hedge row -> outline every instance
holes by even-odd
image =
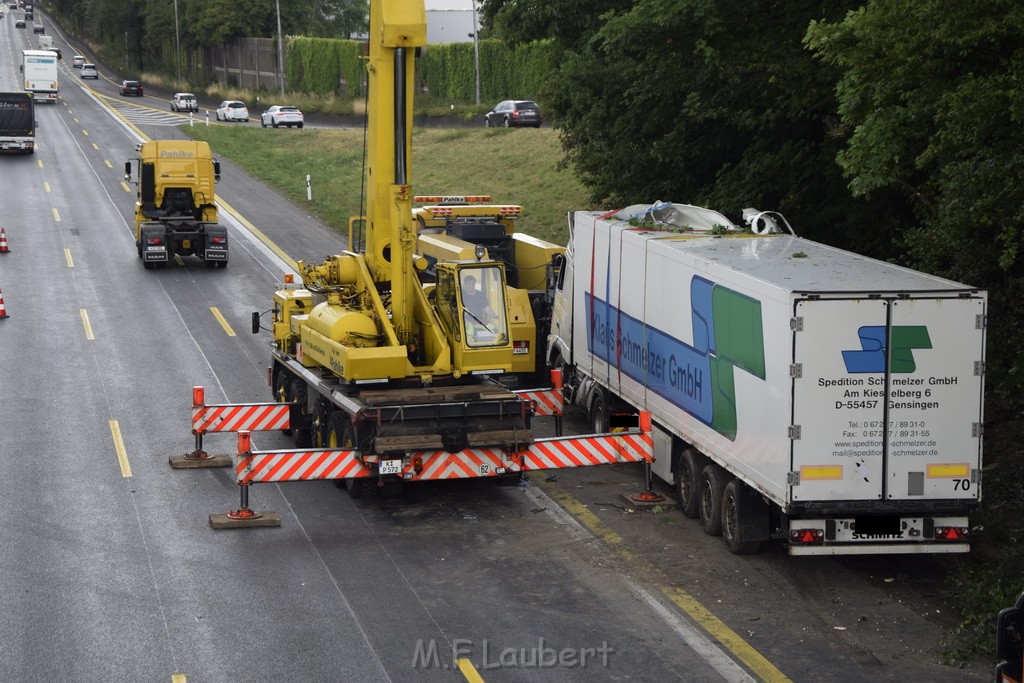
[[[555,67],[555,51],[552,41],[538,41],[512,48],[496,38],[479,41],[480,90],[482,102],[511,98],[524,99],[537,99],[543,92],[546,79]],[[418,66],[421,80],[431,95],[455,102],[475,102],[475,72],[473,43],[452,43],[429,46]]]
[[[349,95],[358,96],[364,94],[365,74],[365,62],[359,58],[363,51],[362,42],[350,40],[289,36],[286,51],[287,81],[290,89],[319,94],[338,93],[343,80]]]
[[[300,37],[289,37],[286,49],[286,66],[289,89],[319,94],[337,93],[343,78],[349,96],[365,95],[365,64],[360,57],[364,49],[364,43],[352,40]],[[555,66],[555,50],[551,41],[538,41],[512,48],[496,38],[479,41],[479,54],[481,99],[485,102],[510,98],[536,99],[542,95],[546,79]],[[467,103],[475,101],[475,64],[473,43],[452,43],[427,46],[417,65],[417,85],[436,97],[454,102]]]

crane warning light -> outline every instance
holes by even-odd
[[[285,273],[284,276],[284,283],[287,284],[293,284],[294,282],[294,274],[292,273]]]

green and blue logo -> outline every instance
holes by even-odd
[[[765,367],[761,304],[757,300],[697,276],[691,279],[690,311],[693,333],[692,346],[624,313],[589,292],[585,295],[589,350],[625,375],[637,381],[731,440],[736,439],[737,419],[734,371],[738,368],[764,381]],[[672,298],[666,297],[665,314],[672,315]]]
[[[862,326],[858,331],[862,349],[841,351],[847,371],[852,374],[865,373],[886,373],[886,358],[887,330],[886,326]],[[891,331],[889,369],[890,373],[909,374],[917,370],[913,354],[913,349],[932,349],[931,340],[926,326],[892,326]]]

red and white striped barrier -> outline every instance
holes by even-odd
[[[516,390],[514,393],[533,402],[533,414],[535,417],[558,416],[563,416],[564,402],[563,392],[561,388],[547,388],[549,389],[526,390]]]
[[[193,387],[192,433],[197,435],[210,432],[271,431],[289,428],[290,404],[282,403],[230,404],[205,405],[204,387]]]
[[[236,474],[238,484],[375,477],[381,461],[396,462],[394,473],[407,481],[420,481],[492,477],[520,472],[634,462],[651,462],[653,458],[653,440],[649,431],[634,430],[626,433],[543,439],[537,441],[522,451],[510,453],[498,448],[473,448],[454,453],[443,451],[411,452],[392,460],[378,456],[363,455],[353,450],[252,451],[250,434],[244,431],[239,433]]]

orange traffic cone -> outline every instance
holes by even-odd
[[[5,307],[2,295],[2,291],[0,291],[0,320],[8,317]]]
[[[10,251],[7,243],[6,234],[4,228],[0,228],[0,253],[7,253]]]

